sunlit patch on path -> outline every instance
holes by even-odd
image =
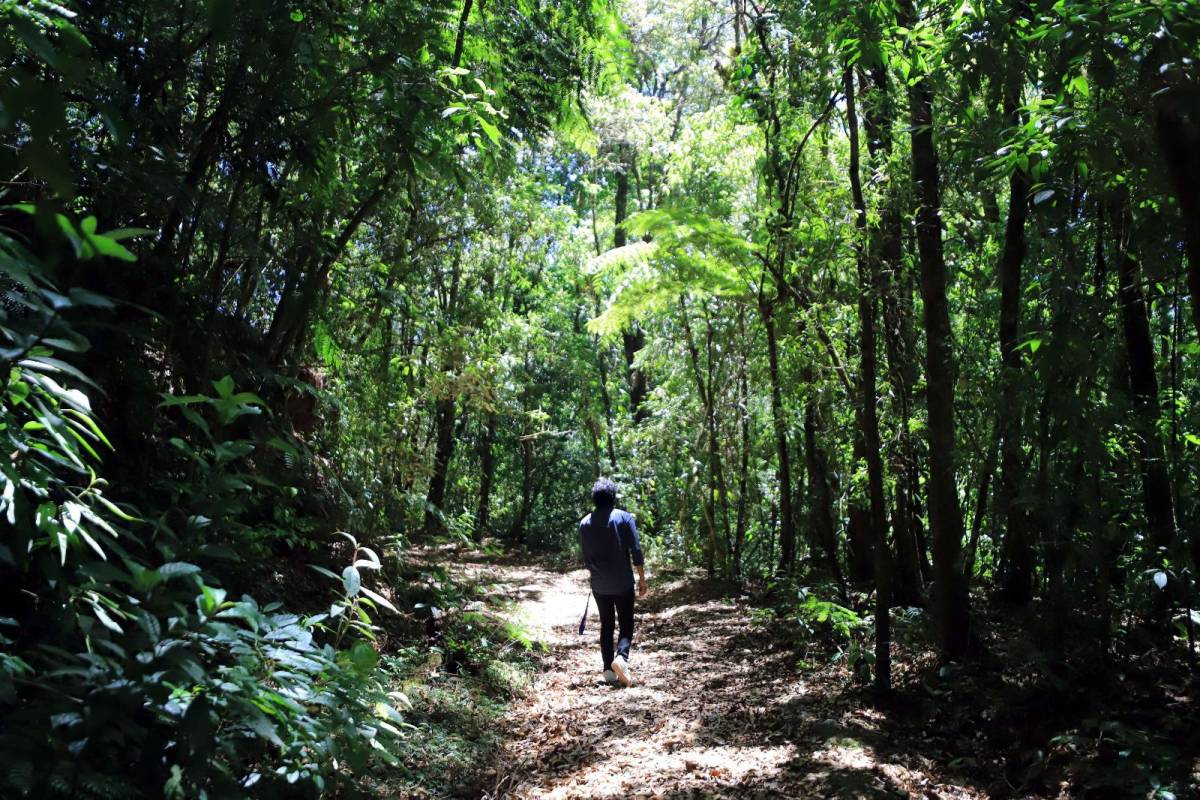
[[[488,772],[483,798],[725,797],[906,797],[916,785],[926,787],[912,795],[935,797],[982,797],[977,791],[937,786],[907,764],[891,763],[881,753],[869,714],[844,715],[794,662],[794,658],[772,646],[769,635],[749,625],[750,609],[699,585],[679,581],[657,585],[639,607],[632,663],[636,684],[629,689],[607,687],[601,679],[597,619],[593,603],[586,635],[579,637],[577,628],[587,595],[585,571],[562,574],[526,566],[484,568],[519,604],[518,612],[549,648],[529,699],[516,703],[505,720],[507,743]]]

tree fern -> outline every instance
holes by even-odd
[[[642,240],[597,255],[589,264],[591,272],[612,277],[616,284],[607,307],[587,326],[593,332],[607,337],[627,328],[636,320],[671,308],[681,294],[731,296],[752,294],[756,290],[755,279],[757,264],[754,244],[729,224],[707,215],[678,208],[664,208],[635,214],[626,221],[625,226],[630,235]]]

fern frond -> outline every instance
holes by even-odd
[[[655,242],[635,241],[627,245],[609,250],[591,259],[588,265],[587,273],[592,274],[619,273],[640,266],[648,265],[659,247]]]
[[[593,259],[590,265],[592,272],[619,276],[618,283],[605,310],[588,324],[589,331],[604,336],[610,336],[628,327],[634,320],[673,308],[679,295],[734,296],[748,294],[756,267],[755,246],[728,223],[703,214],[677,208],[662,208],[638,213],[628,219],[624,225],[631,236],[649,238],[607,252]]]

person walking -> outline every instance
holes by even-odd
[[[647,591],[644,570],[644,558],[633,514],[616,507],[617,487],[611,480],[601,477],[592,487],[594,510],[580,521],[579,530],[584,564],[589,571],[591,590],[596,600],[600,618],[600,646],[605,680],[611,685],[633,686],[633,679],[629,664],[629,657],[634,629],[634,609],[635,599],[632,563],[638,574],[637,596],[644,597]],[[614,627],[618,627],[615,651],[613,642]]]

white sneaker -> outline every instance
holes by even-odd
[[[633,679],[626,660],[623,656],[617,655],[612,662],[612,670],[623,685],[627,687],[633,686]]]
[[[606,683],[611,686],[615,686],[620,682],[617,675],[613,670],[609,669],[603,672],[603,676]]]

